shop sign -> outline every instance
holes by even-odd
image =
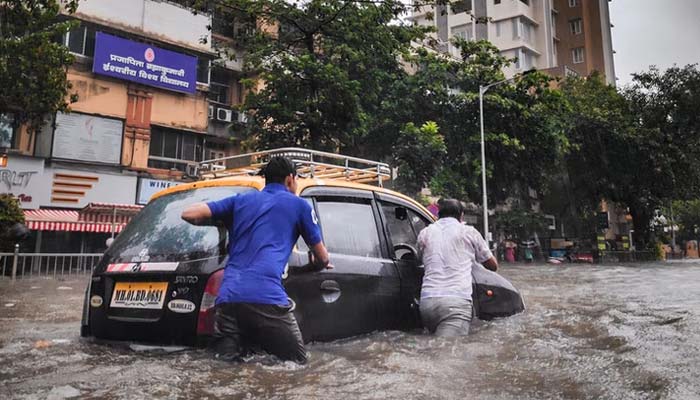
[[[41,181],[41,177],[44,171],[44,160],[10,154],[8,158],[8,163],[6,168],[0,168],[0,193],[5,194],[10,194],[17,198],[20,202],[21,207],[25,209],[36,209],[41,205],[42,201],[46,201],[48,197],[48,193],[42,185]]]
[[[50,191],[50,202],[45,206],[69,208],[82,208],[91,203],[102,203],[133,204],[136,193],[137,177],[129,175],[98,173],[82,170],[46,168],[45,172],[42,177],[45,185]]]
[[[68,114],[58,113],[56,117],[56,126],[53,139],[52,156],[58,158],[103,163],[120,164],[122,142],[123,124],[122,120],[100,117],[86,114],[72,113]]]
[[[163,49],[147,44],[124,39],[101,32],[96,32],[96,38],[93,67],[94,73],[135,82],[142,84],[179,92],[196,93],[196,87],[197,57],[187,55]]]
[[[139,181],[139,186],[137,200],[137,204],[143,205],[147,204],[151,197],[156,193],[164,189],[180,184],[182,182],[176,182],[172,181],[141,178]]]

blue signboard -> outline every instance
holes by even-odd
[[[170,90],[189,93],[196,93],[196,78],[197,58],[187,55],[163,49],[147,44],[121,38],[100,32],[96,32],[96,37],[93,68],[94,73],[104,75]]]

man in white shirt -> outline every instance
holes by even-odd
[[[475,228],[461,223],[463,208],[459,200],[447,199],[439,202],[439,220],[421,231],[418,237],[418,244],[425,270],[421,292],[420,309],[423,325],[438,336],[461,336],[468,335],[473,313],[472,306],[472,266],[476,263],[482,263],[488,270],[497,271],[498,264],[484,239]]]

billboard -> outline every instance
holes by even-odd
[[[144,43],[136,42],[101,32],[97,32],[96,37],[93,67],[93,73],[131,81],[146,85],[179,92],[192,93],[196,92],[197,57],[187,55],[163,49]]]
[[[56,118],[56,126],[53,139],[52,156],[58,158],[113,164],[120,164],[123,124],[121,120],[99,117],[91,115],[74,113],[69,114],[57,113]]]

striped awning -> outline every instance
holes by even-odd
[[[110,222],[102,222],[81,220],[79,211],[69,210],[39,209],[37,210],[24,210],[25,219],[27,227],[31,230],[54,231],[98,232],[111,233],[113,228],[115,233],[120,232],[129,220],[115,220],[114,224]]]

